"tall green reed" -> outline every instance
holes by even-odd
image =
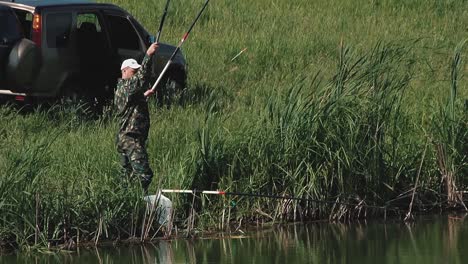
[[[400,156],[409,155],[414,161],[419,152],[413,153],[405,144],[412,131],[407,125],[407,116],[401,109],[402,98],[411,79],[414,60],[409,55],[410,49],[399,45],[379,43],[370,53],[356,56],[348,47],[342,47],[336,73],[330,82],[324,83],[317,74],[311,78],[299,78],[287,89],[278,89],[269,96],[263,108],[257,108],[255,115],[246,115],[241,130],[245,133],[236,133],[227,138],[218,133],[223,125],[206,122],[199,137],[201,158],[217,168],[228,165],[225,169],[205,172],[201,178],[209,181],[215,174],[218,184],[238,191],[296,195],[327,201],[334,200],[358,202],[364,201],[374,204],[381,204],[402,192],[402,180],[410,177],[415,167]],[[276,212],[269,216],[273,219],[288,217],[298,218],[299,207],[315,216],[329,214],[330,206],[326,204],[300,204],[295,201],[291,207],[281,202],[272,202],[260,199],[255,201],[239,197],[246,206],[236,206],[246,217],[258,215],[259,211]],[[194,188],[213,188],[211,183],[197,182]],[[207,120],[214,119],[216,115],[207,110]]]
[[[466,209],[458,184],[466,184],[466,177],[462,174],[467,165],[466,148],[468,133],[466,119],[466,113],[463,113],[463,103],[458,94],[460,72],[464,65],[462,61],[462,54],[463,48],[467,40],[464,40],[458,44],[455,50],[451,66],[451,79],[450,92],[445,106],[440,106],[438,112],[432,119],[433,132],[432,132],[437,158],[438,167],[441,175],[441,180],[443,184],[442,188],[446,196],[445,200],[449,206],[454,206],[461,205]]]
[[[126,187],[118,174],[118,166],[112,165],[116,156],[107,154],[106,144],[102,144],[101,137],[108,137],[113,150],[113,133],[108,136],[106,131],[115,129],[112,121],[92,120],[75,115],[75,111],[66,112],[53,107],[48,109],[39,109],[32,113],[19,114],[10,108],[2,108],[2,121],[6,128],[2,133],[1,143],[12,147],[0,149],[0,216],[0,240],[15,247],[43,249],[52,246],[75,247],[77,243],[93,241],[97,244],[101,239],[124,239],[140,237],[141,224],[144,220],[146,203],[142,200],[143,194],[137,181]],[[105,135],[94,132],[93,136],[83,140],[83,134],[88,135],[97,128]],[[156,225],[151,232],[156,232]],[[77,136],[82,140],[76,141]]]

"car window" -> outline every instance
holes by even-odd
[[[0,38],[6,40],[11,40],[18,39],[22,37],[22,32],[17,19],[15,15],[11,10],[7,10],[1,9],[0,12]]]
[[[51,13],[46,16],[46,32],[47,46],[50,48],[64,48],[68,47],[72,22],[72,13]]]
[[[30,39],[31,37],[32,26],[33,14],[27,11],[19,10],[15,10],[16,15],[19,21],[23,32],[25,37]]]
[[[96,13],[78,13],[76,19],[76,26],[73,30],[76,34],[76,40],[77,48],[79,55],[84,62],[87,59],[91,60],[95,60],[101,57],[105,53],[108,46],[106,38],[102,31],[100,20],[100,16]]]
[[[150,42],[150,36],[146,30],[144,28],[137,20],[133,19],[131,19],[132,23],[135,27],[140,36],[143,36],[144,41],[148,44],[152,44]]]
[[[103,32],[102,31],[101,25],[97,16],[95,13],[81,13],[77,15],[77,22],[76,24],[77,30],[86,31],[91,31],[99,33]]]
[[[120,16],[108,15],[107,18],[109,25],[109,32],[111,41],[114,47],[118,49],[140,50],[139,38],[134,28],[128,19]]]

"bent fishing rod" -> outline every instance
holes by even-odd
[[[359,206],[359,204],[354,204],[343,202],[320,200],[309,198],[300,197],[292,196],[285,196],[269,194],[248,193],[234,192],[229,192],[218,190],[215,191],[211,190],[190,190],[168,189],[162,189],[160,193],[183,193],[196,195],[197,194],[205,194],[227,196],[241,196],[263,198],[279,199],[290,200],[295,200],[311,202],[320,203],[335,204],[340,204],[350,206]],[[389,209],[385,206],[377,206],[362,204],[361,206],[369,208],[382,209],[384,210]]]
[[[171,0],[167,0],[161,19],[159,26],[159,28],[155,39],[155,43],[159,43],[160,36],[162,32],[162,30],[167,13],[170,1]]]
[[[206,0],[202,8],[199,12],[192,24],[190,26],[188,30],[183,36],[181,40],[171,56],[160,74],[158,78],[150,90],[153,93],[157,86],[160,82],[165,73],[168,69],[174,58],[179,51],[182,45],[188,37],[191,31],[205,9],[209,2],[209,0]],[[150,91],[146,91],[148,92],[145,92],[145,96],[149,96],[146,94]]]

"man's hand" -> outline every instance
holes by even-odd
[[[159,47],[159,44],[158,43],[155,43],[151,44],[146,53],[148,54],[146,55],[152,56],[156,51]]]
[[[145,98],[146,97],[148,97],[154,94],[155,92],[155,90],[150,89],[148,90],[144,93]]]

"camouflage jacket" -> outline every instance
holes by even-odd
[[[117,85],[114,98],[114,105],[117,116],[120,120],[119,129],[117,136],[117,141],[120,141],[123,136],[130,136],[136,138],[142,138],[146,140],[150,125],[150,121],[147,101],[144,95],[145,91],[150,88],[148,81],[148,70],[150,67],[149,63],[151,60],[151,56],[145,55],[140,68],[135,75],[128,79],[119,79]]]

